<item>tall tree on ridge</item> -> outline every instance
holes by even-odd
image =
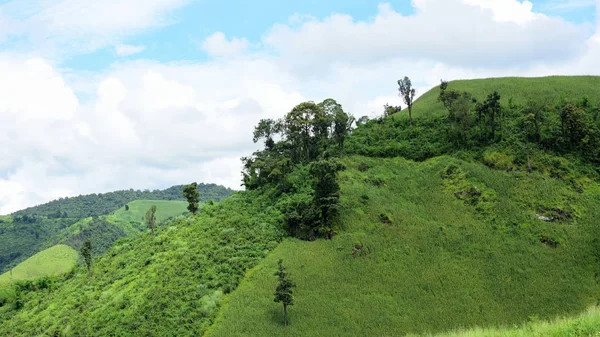
[[[411,80],[405,75],[404,79],[398,80],[399,89],[400,95],[403,99],[404,102],[407,106],[409,114],[409,119],[411,127],[412,125],[412,109],[413,105],[414,97],[416,93],[416,89],[412,87]]]
[[[198,207],[199,201],[199,193],[197,190],[197,184],[198,183],[194,182],[190,184],[185,186],[183,190],[184,197],[188,200],[188,205],[187,209],[193,214],[194,214],[198,211],[199,205]]]

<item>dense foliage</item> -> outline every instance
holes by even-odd
[[[350,132],[354,118],[343,111],[342,106],[332,99],[327,99],[321,103],[305,102],[294,107],[282,120],[261,120],[254,130],[254,143],[264,139],[264,149],[256,152],[251,156],[242,158],[244,164],[243,183],[248,190],[260,190],[270,195],[284,215],[289,233],[301,239],[313,239],[319,236],[331,237],[338,223],[339,186],[337,182],[337,172],[343,169],[337,158],[342,156],[346,138]],[[274,140],[278,135],[279,141]]]
[[[233,197],[212,206],[205,206],[201,212],[192,217],[178,217],[166,226],[158,227],[154,236],[148,233],[119,241],[107,253],[93,261],[94,278],[90,280],[84,265],[65,277],[50,279],[41,287],[42,280],[19,283],[9,291],[0,292],[0,335],[17,335],[154,336],[199,336],[210,325],[220,306],[222,296],[232,291],[243,277],[247,269],[257,264],[284,237],[280,224],[281,215],[270,204],[270,200],[252,192],[240,192]]]
[[[2,216],[12,221],[0,220],[0,272],[3,272],[36,253],[59,243],[66,243],[78,250],[85,239],[92,236],[97,237],[94,241],[94,253],[103,253],[113,242],[127,234],[132,234],[145,227],[142,221],[137,220],[135,225],[124,223],[113,217],[104,220],[103,216],[117,209],[125,207],[129,208],[128,203],[146,197],[152,200],[162,199],[176,201],[185,199],[183,195],[183,185],[177,185],[161,191],[119,191],[102,194],[94,194],[69,198],[63,198],[41,205],[16,212],[11,216]],[[232,194],[232,190],[219,185],[202,183],[197,186],[200,201],[218,201]],[[96,221],[82,234],[78,229],[82,219],[93,217]],[[72,233],[72,238],[66,238],[64,233]]]

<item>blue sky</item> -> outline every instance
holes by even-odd
[[[378,14],[377,2],[372,0],[340,0],[324,1],[314,0],[292,1],[277,1],[273,0],[251,1],[243,0],[221,1],[194,0],[169,13],[172,23],[164,26],[150,28],[123,39],[124,44],[139,46],[144,46],[144,51],[125,57],[119,57],[111,47],[102,48],[92,52],[82,53],[70,56],[63,65],[76,70],[100,70],[108,67],[117,60],[142,58],[164,62],[168,62],[184,60],[193,61],[207,60],[210,56],[199,48],[200,42],[215,32],[222,32],[229,37],[245,38],[251,43],[259,43],[263,35],[268,32],[275,23],[286,24],[293,15],[307,15],[321,19],[336,13],[349,15],[358,21],[370,21]],[[584,0],[575,1],[549,0],[533,0],[534,10],[553,16],[558,16],[575,23],[595,22],[594,1]],[[398,12],[404,15],[412,15],[415,11],[409,0],[391,0],[387,2]],[[7,41],[4,46],[10,48],[11,41]]]
[[[520,0],[393,0],[382,2],[370,0],[302,1],[110,0],[0,0],[0,211],[0,215],[60,197],[125,189],[155,189],[195,181],[240,188],[241,157],[257,149],[252,140],[252,128],[262,118],[278,118],[302,101],[334,98],[355,116],[380,116],[384,104],[402,105],[397,93],[397,79],[409,75],[419,95],[436,86],[441,78],[446,80],[505,76],[600,75],[600,25],[597,19],[600,0],[554,0],[529,2]]]

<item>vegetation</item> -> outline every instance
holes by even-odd
[[[281,215],[270,204],[270,199],[253,192],[240,192],[220,203],[205,206],[202,212],[190,217],[179,216],[164,226],[156,228],[155,236],[140,235],[120,240],[104,254],[94,259],[94,283],[88,282],[88,271],[80,266],[64,277],[50,279],[50,287],[40,288],[37,280],[14,288],[4,297],[4,305],[0,305],[0,335],[65,335],[105,336],[109,335],[130,336],[148,335],[159,336],[199,336],[210,326],[220,306],[222,296],[235,289],[247,270],[255,265],[273,249],[284,236],[280,223]],[[19,288],[19,306],[15,306],[15,290]]]
[[[89,274],[90,280],[93,276],[92,263],[92,245],[90,240],[88,238],[83,244],[81,250],[81,254],[84,259]]]
[[[156,210],[156,206],[154,205],[152,205],[150,209],[147,212],[145,216],[147,226],[151,231],[151,232],[154,237],[154,229],[156,221],[156,215],[155,217]]]
[[[27,216],[55,218],[83,218],[93,216],[98,216],[107,214],[117,209],[134,200],[185,200],[183,193],[183,185],[176,185],[164,190],[144,191],[131,189],[106,193],[93,194],[62,198],[40,205],[15,212],[13,216]],[[197,189],[201,196],[200,201],[205,202],[211,200],[216,201],[220,201],[232,194],[233,190],[214,184],[206,184],[202,183],[197,185]]]
[[[278,277],[278,282],[279,282],[274,295],[275,295],[274,302],[278,303],[282,303],[283,307],[284,319],[284,325],[286,328],[288,324],[287,315],[287,307],[294,304],[293,299],[293,292],[292,288],[295,287],[295,283],[290,279],[289,274],[283,264],[283,260],[280,259],[278,263],[278,271],[274,275]]]
[[[406,118],[394,107],[385,106],[384,117],[372,120],[360,118],[352,131],[352,119],[334,99],[299,104],[279,120],[261,120],[254,130],[254,142],[263,142],[264,148],[243,159],[243,183],[246,189],[219,203],[207,203],[200,213],[172,218],[156,228],[156,236],[142,235],[118,240],[105,254],[94,257],[94,283],[88,282],[87,271],[79,265],[67,276],[20,282],[0,292],[0,334],[31,335],[126,335],[291,336],[403,336],[409,334],[550,334],[592,335],[600,332],[597,313],[600,267],[600,206],[597,101],[584,98],[596,94],[598,78],[512,79],[444,82],[417,100]],[[79,221],[79,227],[109,228],[100,223],[111,219],[103,216]],[[287,306],[294,303],[293,322],[287,328]],[[591,307],[589,313],[566,321],[557,317],[578,314]],[[273,288],[276,302],[283,303],[283,312],[273,304]],[[461,330],[478,326],[487,327],[479,330]],[[551,327],[539,320],[554,320]],[[137,221],[152,204],[147,203]]]
[[[401,96],[408,109],[410,126],[412,126],[412,110],[414,98],[416,93],[416,89],[412,87],[411,80],[405,76],[402,80],[398,80],[398,84],[399,88],[398,89]],[[389,107],[385,107],[387,111]]]
[[[597,206],[600,190],[595,184],[580,194],[560,178],[549,178],[539,173],[507,172],[491,169],[482,164],[445,156],[417,163],[400,158],[386,159],[348,156],[343,162],[348,169],[340,173],[341,199],[341,230],[332,240],[302,241],[288,238],[245,277],[237,290],[225,298],[225,306],[207,336],[266,336],[277,335],[296,336],[401,336],[407,333],[432,333],[473,326],[508,326],[521,323],[534,316],[540,319],[550,319],[567,314],[574,315],[596,304],[599,287],[595,275],[600,271],[597,221],[600,210]],[[274,311],[270,294],[276,285],[271,273],[280,258],[284,260],[296,283],[293,323],[284,332],[280,310]],[[544,221],[537,217],[541,208],[561,209],[578,215],[570,220]],[[443,173],[451,166],[458,168],[459,177],[448,180]]]
[[[560,318],[549,321],[541,321],[533,317],[527,322],[518,327],[506,328],[478,328],[434,335],[428,334],[425,336],[446,337],[516,337],[537,336],[566,337],[594,337],[600,335],[600,309],[597,307],[592,307],[575,318]],[[414,335],[407,335],[411,337]]]
[[[198,211],[199,195],[198,191],[197,190],[197,183],[193,182],[192,184],[188,185],[185,186],[183,190],[184,196],[187,200],[188,204],[187,209],[193,214],[194,214]]]
[[[164,198],[177,198],[173,200],[146,201],[122,199],[116,197],[131,194],[132,198],[138,195],[154,195],[160,198],[159,192],[118,192],[62,199],[22,211],[16,212],[13,216],[0,216],[0,272],[4,272],[34,254],[59,243],[71,245],[77,252],[86,238],[94,236],[94,255],[103,252],[115,241],[123,236],[138,233],[145,228],[144,217],[146,211],[154,202],[159,208],[157,215],[157,222],[164,222],[167,218],[184,213],[186,203],[182,193],[183,185],[179,185],[179,195],[172,191],[176,186],[160,192]],[[197,189],[203,192],[202,200],[220,200],[226,195],[230,195],[232,191],[221,186],[200,184]],[[68,217],[56,217],[44,215],[57,211],[63,213],[68,212]],[[125,201],[131,209],[126,211],[124,205]],[[80,207],[82,211],[72,211]],[[78,218],[81,214],[85,217]],[[89,216],[85,214],[94,214]]]
[[[38,278],[63,274],[69,271],[74,267],[78,257],[77,252],[71,247],[64,245],[56,245],[34,255],[0,276],[0,288],[6,287],[11,283],[17,281],[37,279]]]

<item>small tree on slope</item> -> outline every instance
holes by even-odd
[[[91,242],[88,238],[83,244],[81,249],[81,253],[84,259],[89,273],[89,277],[92,278],[93,275],[92,270],[92,247]]]
[[[187,209],[193,214],[194,214],[198,211],[199,197],[199,193],[197,190],[197,184],[198,183],[194,182],[190,184],[185,186],[183,190],[184,197],[188,200],[188,205]]]
[[[275,294],[274,302],[281,303],[283,304],[284,318],[284,326],[287,327],[287,306],[293,305],[293,293],[292,288],[295,287],[295,283],[289,278],[289,274],[283,264],[283,260],[281,258],[278,263],[278,271],[273,275],[278,276],[279,283],[276,289]]]
[[[150,209],[147,212],[145,216],[146,223],[148,227],[149,227],[151,231],[153,236],[154,236],[154,230],[156,219],[155,215],[156,209],[157,209],[155,205],[152,205]]]

